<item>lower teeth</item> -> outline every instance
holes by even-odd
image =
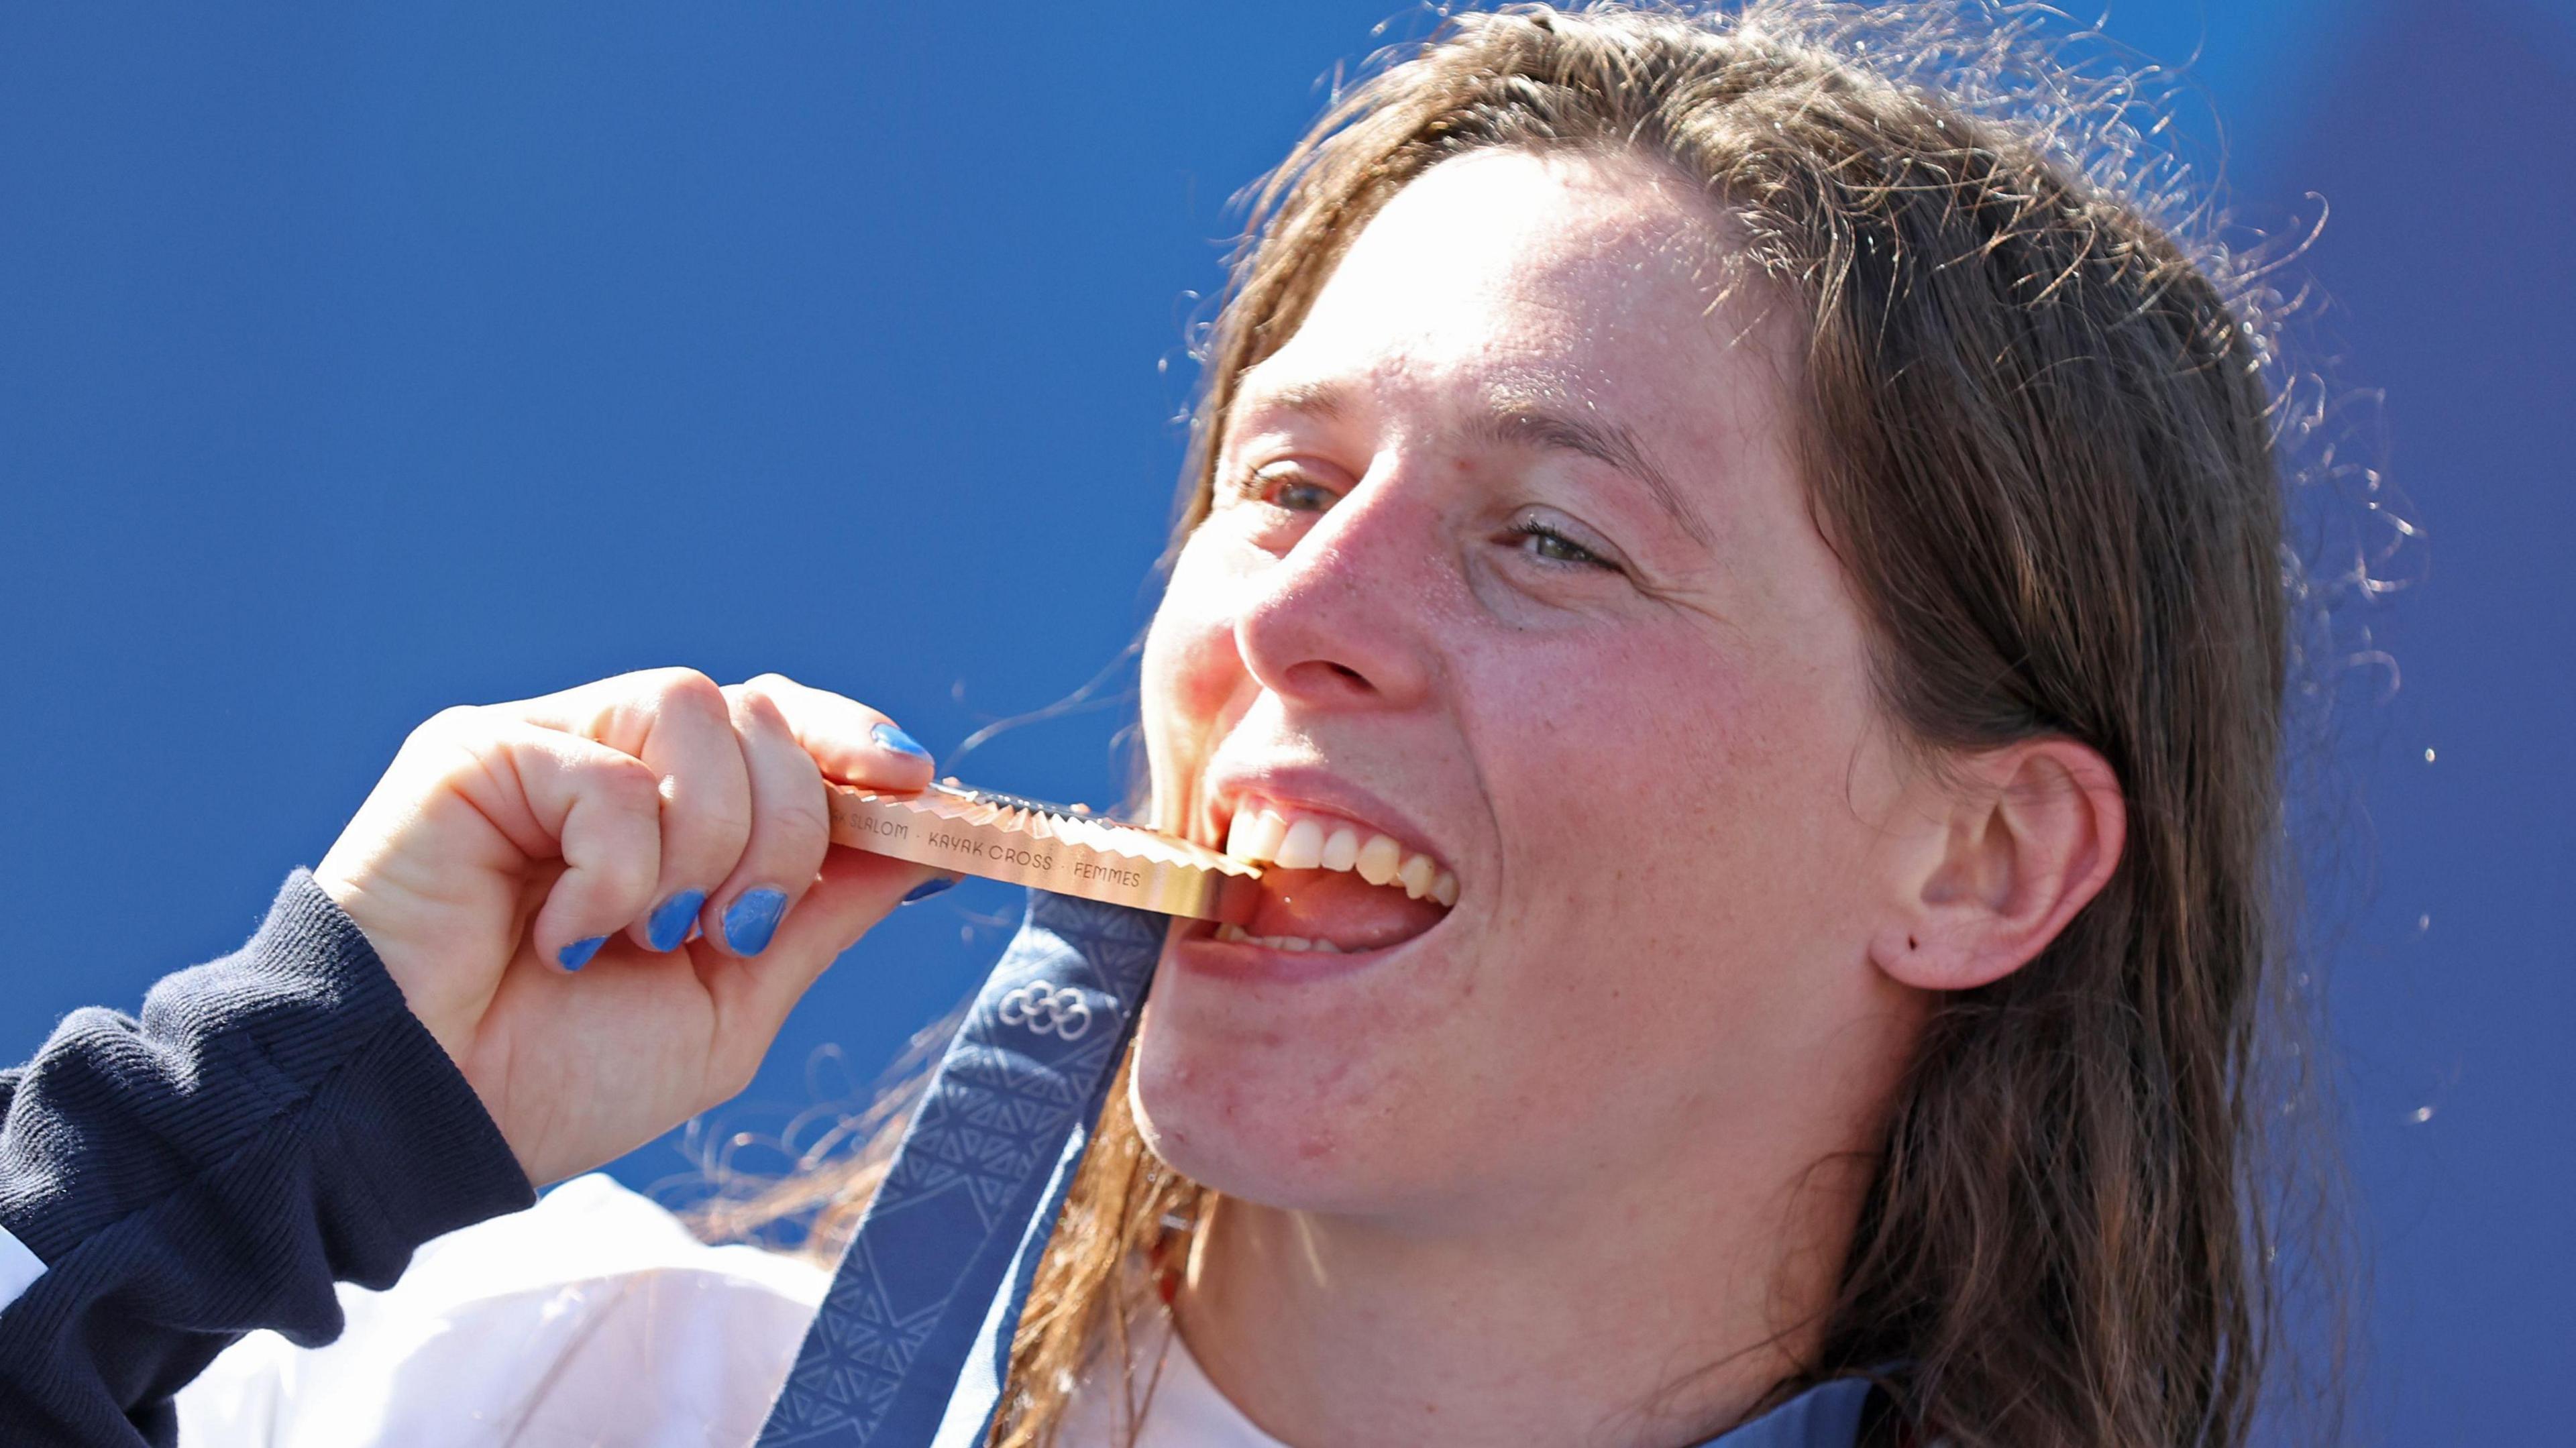
[[[1254,935],[1237,925],[1229,923],[1219,925],[1215,933],[1217,939],[1235,943],[1250,943],[1268,948],[1299,952],[1341,953],[1340,947],[1327,940],[1312,940],[1303,937]]]

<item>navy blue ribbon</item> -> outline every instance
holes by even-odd
[[[1030,1281],[1130,1037],[1170,923],[1161,915],[1033,890],[1025,922],[954,1037],[829,1289],[758,1441],[759,1447],[922,1448],[935,1443],[981,1444],[998,1402],[1014,1330]]]
[[[1029,1284],[1131,1036],[1169,925],[1161,915],[1033,890],[1026,920],[953,1039],[828,1290],[756,1448],[979,1448],[989,1433]],[[1868,1384],[1844,1379],[1819,1387],[1702,1448],[1849,1448],[1857,1432]]]

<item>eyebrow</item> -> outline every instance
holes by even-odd
[[[1672,481],[1647,458],[1633,430],[1623,425],[1556,412],[1514,401],[1491,412],[1470,430],[1480,441],[1558,449],[1593,458],[1637,480],[1683,531],[1705,547],[1713,541],[1704,523],[1686,503]]]
[[[1494,445],[1532,447],[1568,451],[1597,460],[1637,481],[1684,532],[1705,547],[1714,541],[1706,524],[1685,501],[1679,489],[1647,456],[1634,431],[1627,426],[1552,410],[1524,396],[1503,395],[1468,429],[1470,439]],[[1349,411],[1349,390],[1343,383],[1306,381],[1264,390],[1247,400],[1256,407],[1301,413],[1333,421]]]

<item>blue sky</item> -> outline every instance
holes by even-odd
[[[775,668],[879,703],[943,756],[973,730],[1062,698],[1117,660],[1146,618],[1191,377],[1184,333],[1218,271],[1229,197],[1278,156],[1389,7],[1332,0],[1291,6],[590,8],[448,3],[356,11],[0,6],[0,669],[12,707],[0,711],[0,864],[22,889],[0,1055],[22,1057],[74,1005],[136,1003],[152,977],[236,945],[289,867],[316,859],[410,725],[447,703],[516,697],[622,669],[680,661],[728,678]],[[2564,764],[2576,617],[2558,575],[2576,504],[2558,442],[2576,320],[2565,271],[2576,17],[2543,0],[2123,4],[2108,33],[2187,72],[2221,122],[2238,211],[2276,233],[2335,216],[2297,276],[2316,285],[2297,340],[2345,399],[2349,452],[2385,469],[2423,526],[2402,561],[2423,582],[2349,620],[2404,667],[2394,694],[2357,665],[2341,736],[2314,964],[2328,991],[2362,1225],[2378,1257],[2369,1416],[2390,1443],[2536,1441],[2563,1417],[2546,1388],[2576,1335],[2576,1268],[2555,1233],[2576,1180],[2565,1144],[2576,955],[2556,925],[2576,873],[2576,786]],[[978,884],[904,916],[835,967],[716,1134],[772,1131],[816,1097],[858,1093],[910,1032],[959,1000],[1007,932],[1008,894]],[[1004,733],[967,772],[994,787],[1100,801],[1117,791],[1121,677],[1102,708]],[[667,1142],[618,1164],[640,1186],[692,1169]]]

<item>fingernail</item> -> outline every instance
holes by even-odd
[[[562,948],[558,955],[559,962],[566,971],[578,971],[594,957],[604,943],[607,937],[603,935],[576,941]]]
[[[727,944],[737,955],[750,956],[759,954],[770,942],[786,906],[784,891],[764,887],[745,892],[725,913],[723,923]]]
[[[924,760],[931,759],[930,753],[907,733],[891,723],[879,723],[872,729],[872,736],[877,743],[886,748]]]
[[[656,952],[666,952],[673,949],[685,940],[705,901],[705,891],[690,890],[675,894],[654,910],[648,920],[648,944]]]
[[[917,886],[905,895],[899,903],[909,904],[928,898],[953,887],[958,881],[956,877],[936,876]]]

